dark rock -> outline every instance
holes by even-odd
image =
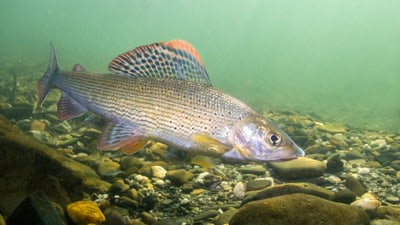
[[[287,183],[285,184],[277,185],[266,188],[258,191],[248,192],[246,197],[242,201],[242,205],[248,202],[256,200],[274,197],[281,195],[296,193],[302,193],[306,194],[313,195],[323,198],[328,199],[333,195],[333,192],[310,183]]]
[[[154,217],[151,213],[146,212],[142,212],[141,215],[143,219],[143,220],[147,225],[151,225],[155,224],[157,220]]]
[[[126,184],[122,182],[114,182],[109,189],[108,192],[112,194],[119,194],[128,190],[129,189],[129,185]]]
[[[326,170],[326,172],[333,173],[344,171],[343,170],[344,163],[341,160],[340,154],[334,154],[334,155],[330,157],[327,161]]]
[[[311,195],[296,193],[297,194],[292,194],[280,196],[258,201],[248,203],[241,207],[237,213],[232,218],[229,224],[232,225],[273,225],[280,224],[303,225],[318,225],[322,224],[327,225],[334,225],[338,224],[343,225],[369,225],[370,222],[368,217],[362,209],[344,204],[330,201]]]
[[[269,164],[273,171],[280,177],[284,179],[302,179],[316,177],[323,175],[325,170],[325,166],[322,162],[315,160],[303,157],[299,157],[299,158],[287,161],[279,162],[273,162]]]
[[[335,202],[346,203],[344,204],[349,204],[355,201],[357,196],[355,192],[351,191],[340,191],[335,193],[328,199]]]
[[[10,225],[36,224],[45,225],[64,225],[67,223],[63,220],[66,219],[61,217],[60,216],[45,193],[41,191],[38,191],[25,198],[12,213],[7,219],[7,224]]]
[[[2,174],[0,177],[0,183],[5,185],[0,185],[0,211],[6,216],[27,196],[37,190],[43,190],[51,200],[63,206],[74,200],[82,199],[85,194],[94,192],[105,193],[111,185],[101,180],[94,170],[89,167],[59,153],[53,149],[23,134],[1,116],[0,118],[0,170]]]
[[[346,177],[345,186],[349,189],[353,191],[358,195],[356,196],[362,196],[367,190],[361,182],[356,178],[350,174],[349,173]]]
[[[114,204],[121,207],[126,208],[134,209],[138,207],[139,203],[136,201],[126,196],[120,196],[119,198],[115,200]]]

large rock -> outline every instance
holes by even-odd
[[[45,225],[66,225],[65,219],[62,215],[58,214],[58,213],[51,202],[48,198],[46,194],[41,191],[38,191],[29,196],[20,203],[19,205],[7,219],[7,224],[10,225],[36,224]]]
[[[369,219],[365,212],[362,209],[344,204],[332,202],[315,196],[297,193],[295,194],[284,195],[267,199],[251,202],[244,205],[239,210],[232,218],[229,224],[232,225],[274,225],[278,224],[303,225],[318,225],[322,224],[327,225],[334,225],[338,224],[343,225],[366,225],[370,223]]]
[[[286,183],[284,184],[276,185],[259,190],[246,193],[246,197],[242,200],[242,205],[251,201],[252,201],[284,195],[296,193],[300,193],[317,196],[322,198],[329,199],[335,194],[331,191],[310,183]]]
[[[0,184],[0,211],[7,217],[25,197],[38,190],[44,191],[51,200],[63,206],[72,201],[82,199],[85,193],[98,192],[103,193],[107,191],[110,186],[110,184],[101,180],[94,170],[87,166],[69,158],[49,147],[24,134],[18,130],[4,118],[0,116]]]
[[[291,160],[280,162],[273,162],[269,164],[273,171],[280,177],[284,179],[302,179],[316,177],[323,175],[326,168],[324,164],[320,161],[308,158],[303,157],[299,157],[299,158]]]

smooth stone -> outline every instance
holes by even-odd
[[[161,179],[165,178],[167,171],[163,168],[165,167],[154,165],[156,166],[151,166],[152,176],[157,178],[161,178]]]
[[[190,224],[188,220],[189,219],[187,219],[183,217],[174,217],[172,218],[167,218],[158,220],[154,225],[177,225],[186,224]]]
[[[311,225],[316,225],[320,224],[329,225],[334,225],[338,224],[345,225],[369,225],[370,223],[369,219],[365,212],[361,209],[344,204],[334,202],[314,196],[300,193],[295,193],[271,198],[248,203],[242,206],[236,214],[232,218],[229,224],[232,225],[272,225],[281,224],[302,225],[306,224]]]
[[[400,171],[397,171],[396,174],[396,180],[399,181],[400,181]]]
[[[349,189],[353,191],[358,195],[356,196],[362,196],[365,192],[366,194],[367,190],[363,184],[355,177],[349,173],[346,177],[345,186]]]
[[[321,131],[326,131],[326,132],[334,134],[335,133],[344,133],[346,132],[346,128],[343,125],[339,124],[325,123],[327,124],[321,124],[317,126],[317,129]]]
[[[126,171],[132,168],[133,167],[137,169],[141,167],[141,162],[139,158],[132,156],[125,156],[121,158],[120,164],[121,170]]]
[[[24,199],[7,219],[7,225],[35,224],[46,225],[63,225],[66,223],[60,215],[53,206],[51,202],[45,193],[41,191],[39,191],[30,195]]]
[[[149,225],[155,224],[157,220],[156,219],[152,214],[145,211],[141,213],[141,217],[142,216],[144,222]]]
[[[238,209],[234,208],[230,208],[222,214],[217,217],[215,221],[214,220],[215,225],[225,225],[229,224],[229,222],[232,218],[238,211]]]
[[[179,169],[175,170],[169,170],[166,175],[166,178],[170,180],[175,184],[178,185],[182,185],[188,183],[194,176],[194,174],[189,171],[187,171],[184,169]]]
[[[336,192],[328,199],[335,202],[337,202],[347,204],[349,204],[355,201],[357,197],[356,193],[352,191],[338,191],[340,192]]]
[[[144,165],[138,170],[138,174],[139,173],[148,177],[152,177],[154,175],[152,174],[153,170],[152,167],[155,166],[159,166],[164,168],[168,168],[168,163],[167,163],[164,161],[156,161],[152,162],[148,162],[142,164]]]
[[[73,222],[79,225],[94,224],[99,225],[103,224],[106,220],[106,219],[103,213],[94,201],[78,201],[74,202],[67,205],[66,210],[69,217]]]
[[[266,172],[267,171],[265,167],[256,165],[249,165],[251,166],[246,166],[238,168],[237,167],[237,171],[243,174],[251,174],[260,175],[264,175]]]
[[[400,222],[398,221],[391,220],[385,219],[378,219],[371,221],[370,225],[400,225]]]
[[[199,214],[194,216],[193,219],[195,222],[200,221],[206,220],[212,218],[213,218],[220,214],[219,213],[217,210],[211,209],[212,210],[207,210]]]
[[[5,221],[2,215],[0,213],[0,225],[6,225]]]
[[[247,182],[246,188],[246,191],[250,191],[259,190],[267,187],[271,185],[271,180],[263,179],[257,179]]]
[[[112,161],[111,160],[107,160],[99,163],[98,168],[97,170],[99,174],[103,177],[104,176],[108,176],[109,174],[118,173],[120,170],[120,164]]]
[[[287,183],[268,187],[258,191],[254,191],[248,192],[246,197],[242,201],[242,205],[248,202],[257,200],[262,199],[274,197],[282,195],[290,194],[295,193],[302,193],[317,196],[323,198],[328,199],[335,193],[331,191],[310,183]]]
[[[400,202],[400,198],[396,196],[386,196],[386,201],[392,204],[398,204]]]
[[[0,211],[6,218],[11,213],[26,196],[37,190],[43,190],[49,197],[53,201],[61,205],[66,205],[73,199],[82,199],[88,193],[106,193],[111,184],[100,179],[99,175],[90,167],[78,162],[51,148],[29,136],[27,136],[16,129],[14,125],[7,121],[4,117],[0,116],[0,152],[0,170],[3,176],[0,176],[0,183],[5,185],[0,185]]]
[[[291,160],[280,162],[273,162],[269,164],[273,171],[280,177],[284,179],[300,179],[311,178],[315,177],[322,176],[326,168],[326,166],[320,161],[315,160],[304,157],[299,157],[299,158]]]

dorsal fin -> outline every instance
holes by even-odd
[[[109,65],[109,70],[117,74],[122,74],[131,75],[137,77],[170,78],[183,79],[203,83],[211,84],[204,65],[198,53],[188,42],[181,40],[174,40],[166,42],[154,43],[149,45],[141,46],[120,55],[112,60]]]

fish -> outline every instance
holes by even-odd
[[[182,40],[173,40],[140,46],[117,56],[110,63],[108,67],[111,73],[100,74],[88,72],[79,64],[75,65],[72,71],[62,70],[59,66],[54,46],[50,43],[50,58],[47,70],[37,83],[38,103],[41,107],[49,92],[54,88],[61,90],[61,95],[58,105],[58,117],[62,120],[67,120],[81,115],[87,112],[92,112],[100,116],[106,121],[99,138],[97,145],[98,150],[121,150],[127,154],[132,154],[141,150],[149,140],[165,143],[173,148],[201,155],[217,156],[222,158],[240,161],[258,161],[265,162],[286,160],[304,156],[304,151],[282,130],[260,114],[241,101],[216,88],[212,85],[204,64],[198,52],[189,42]]]

